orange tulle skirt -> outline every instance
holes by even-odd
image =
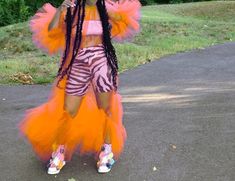
[[[123,111],[121,101],[121,96],[116,92],[112,92],[111,111],[111,116],[107,116],[103,110],[98,108],[94,92],[91,85],[87,93],[83,98],[77,115],[73,118],[63,109],[64,101],[66,78],[64,78],[60,83],[58,88],[54,82],[51,94],[47,102],[40,106],[26,111],[25,116],[19,125],[19,130],[31,144],[33,149],[41,160],[47,161],[49,159],[57,144],[62,142],[66,147],[66,159],[70,160],[75,150],[81,154],[91,153],[97,156],[104,142],[104,137],[106,130],[109,130],[112,147],[116,159],[118,158],[123,149],[126,136],[126,132],[122,122]]]

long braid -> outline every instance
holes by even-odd
[[[65,66],[66,59],[70,50],[71,34],[72,29],[71,14],[71,8],[68,8],[67,11],[66,18],[65,22],[66,20],[66,45],[62,60],[60,67],[57,74],[57,78],[59,76],[63,77],[61,76],[65,73],[63,72],[62,71],[64,64]],[[62,79],[61,77],[60,81]]]
[[[71,8],[68,8],[66,16],[66,47],[64,53],[63,59],[57,74],[57,77],[59,77],[57,84],[58,85],[65,75],[69,75],[68,72],[69,70],[70,72],[70,68],[78,52],[79,47],[80,47],[82,35],[82,26],[85,14],[85,0],[82,0],[82,4],[80,0],[79,0],[76,5],[73,15],[72,17],[71,12]],[[65,64],[67,59],[70,48],[71,38],[72,26],[76,18],[75,19],[77,13],[78,18],[77,22],[76,35],[74,40],[72,56],[71,60],[68,66],[63,70]],[[81,10],[82,8],[82,12],[81,14]]]
[[[76,32],[76,36],[74,42],[73,53],[70,63],[68,67],[69,71],[68,76],[70,76],[71,67],[77,54],[81,43],[82,37],[82,28],[84,20],[85,14],[85,5],[86,1],[84,0],[82,2],[82,13],[81,11],[81,7],[78,13],[78,22]]]
[[[76,36],[74,43],[73,53],[74,52],[75,52],[74,55],[73,59],[74,58],[75,58],[77,54],[81,43],[82,37],[82,30],[85,14],[85,2],[87,1],[83,0],[82,5],[82,10],[81,14],[80,11],[78,17],[78,22]],[[69,63],[72,64],[72,62]],[[78,35],[78,39],[77,37]]]
[[[115,89],[117,89],[117,80],[116,80],[118,72],[118,63],[116,53],[114,48],[111,42],[110,27],[111,27],[108,20],[109,17],[108,16],[107,10],[105,4],[105,0],[98,0],[96,4],[98,9],[102,24],[103,32],[103,44],[105,49],[105,53],[108,60],[108,64],[109,64],[112,70],[113,81]]]

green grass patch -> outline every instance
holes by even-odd
[[[213,1],[215,2],[210,2],[190,3],[181,4],[169,5],[164,5],[159,7],[159,10],[175,15],[186,16],[193,17],[204,20],[222,21],[235,23],[234,21],[235,13],[234,8],[235,10],[235,2],[233,1]]]
[[[124,44],[114,43],[119,61],[120,72],[131,69],[139,65],[144,64],[161,57],[179,52],[192,50],[230,41],[235,41],[235,24],[234,20],[235,14],[235,1],[216,1],[212,2],[191,3],[172,5],[157,5],[142,7],[141,31],[132,42],[128,42]],[[59,56],[50,57],[35,47],[31,40],[31,32],[29,31],[28,22],[25,22],[0,28],[0,84],[16,84],[20,82],[13,78],[18,73],[29,74],[32,78],[32,83],[38,84],[49,83],[53,81],[55,77],[58,68]]]

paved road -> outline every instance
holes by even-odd
[[[91,158],[74,156],[73,160],[65,167],[57,177],[47,175],[43,164],[37,160],[29,145],[18,136],[16,125],[23,115],[24,111],[45,101],[51,86],[0,86],[0,163],[0,181],[49,181],[53,180],[66,181],[72,177],[78,181],[176,181],[235,181],[235,175],[235,50],[235,43],[228,43],[223,45],[214,46],[204,50],[197,50],[186,53],[182,53],[164,58],[123,73],[120,78],[121,82],[120,91],[123,96],[125,113],[124,120],[128,133],[128,138],[124,152],[121,158],[114,167],[110,174],[102,175],[96,174],[95,161]]]

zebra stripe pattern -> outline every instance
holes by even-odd
[[[66,86],[66,93],[69,95],[78,96],[84,96],[91,82],[97,92],[108,92],[115,89],[114,88],[112,79],[111,68],[108,64],[108,63],[103,45],[98,45],[96,46],[95,46],[84,48],[80,50],[79,51],[75,59],[71,68],[70,74],[69,74]]]

